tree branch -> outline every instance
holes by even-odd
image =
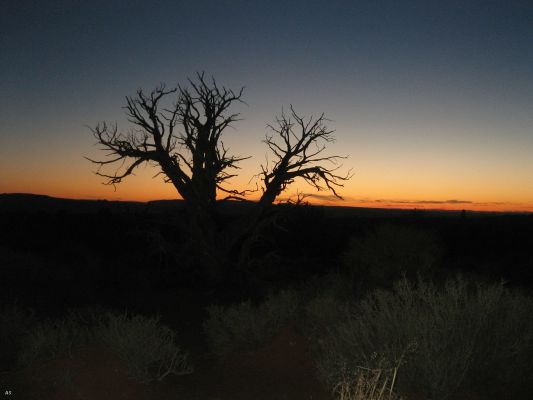
[[[266,125],[274,133],[266,135],[264,141],[275,157],[271,163],[262,164],[260,176],[263,182],[263,194],[260,200],[260,207],[265,207],[273,203],[278,195],[298,178],[302,179],[319,191],[328,190],[339,199],[343,198],[338,192],[338,188],[343,187],[345,181],[349,180],[353,176],[351,170],[344,174],[336,173],[343,166],[337,162],[347,157],[337,155],[325,156],[320,156],[326,148],[326,144],[334,141],[333,130],[327,128],[326,123],[330,121],[322,113],[318,118],[310,117],[306,119],[298,115],[291,104],[289,116],[283,110],[281,116],[277,117],[275,125]],[[314,146],[314,150],[309,149]]]

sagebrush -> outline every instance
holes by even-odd
[[[519,355],[531,354],[533,322],[523,319],[524,313],[533,313],[532,300],[523,295],[510,293],[502,284],[485,284],[469,282],[462,278],[456,278],[439,286],[421,279],[414,284],[405,279],[398,282],[391,291],[379,290],[373,292],[360,301],[351,305],[344,318],[331,328],[328,335],[319,343],[318,367],[322,376],[332,386],[341,381],[346,365],[351,372],[359,365],[375,368],[384,367],[376,364],[375,359],[390,359],[391,367],[401,358],[407,348],[415,346],[417,350],[406,354],[398,382],[402,388],[415,388],[433,399],[445,399],[465,383],[479,380],[485,370],[512,371],[520,365]],[[381,356],[373,358],[374,353]]]
[[[285,326],[294,322],[299,310],[299,298],[295,290],[286,290],[277,294],[268,296],[264,302],[255,306],[250,300],[231,306],[225,306],[212,305],[207,308],[208,317],[204,324],[204,330],[213,353],[221,357],[236,351],[255,349],[264,344]]]
[[[170,374],[181,375],[191,373],[192,368],[187,359],[187,354],[176,344],[176,335],[174,331],[160,323],[159,317],[146,317],[139,315],[116,314],[108,313],[105,318],[104,323],[99,325],[95,332],[97,340],[116,352],[126,363],[130,371],[132,378],[146,382],[156,380],[161,380]]]
[[[37,322],[32,313],[15,309],[0,312],[0,322],[10,321],[10,324],[2,324],[2,337],[7,333],[12,334],[14,352],[11,356],[14,366],[25,367],[41,360],[47,360],[59,357],[70,356],[83,347],[96,345],[103,346],[120,357],[128,368],[131,378],[145,382],[164,379],[168,374],[186,374],[192,372],[192,367],[187,358],[187,354],[177,344],[175,332],[161,323],[159,317],[147,317],[140,315],[119,314],[89,308],[85,309],[71,310],[62,318]]]

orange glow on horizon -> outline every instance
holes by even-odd
[[[498,212],[533,212],[533,194],[523,189],[523,185],[514,184],[501,188],[493,188],[485,182],[480,182],[478,187],[467,181],[451,180],[442,175],[430,178],[424,171],[408,180],[407,175],[401,179],[397,177],[393,180],[386,174],[370,173],[363,170],[338,191],[344,200],[337,199],[325,191],[317,192],[311,187],[296,183],[280,196],[281,202],[294,197],[297,192],[309,195],[306,199],[312,205],[396,209],[493,211]],[[172,185],[163,183],[161,178],[153,179],[155,169],[149,168],[142,168],[115,188],[102,184],[102,178],[94,175],[86,165],[76,165],[68,171],[51,170],[46,173],[47,178],[21,171],[20,175],[14,175],[8,180],[0,181],[0,193],[33,193],[63,198],[97,200],[98,199],[145,202],[155,200],[179,199],[180,197]],[[233,179],[227,186],[239,190],[255,188],[255,181],[249,182],[251,167],[243,169],[242,175]],[[257,200],[261,191],[246,196],[248,200]]]
[[[461,211],[510,212],[533,213],[533,204],[508,202],[467,202],[441,201],[392,200],[370,199],[351,199],[346,196],[344,200],[336,199],[330,199],[326,200],[313,198],[313,193],[303,201],[312,205],[321,206],[367,208],[385,209],[424,210]],[[97,192],[91,196],[65,191],[48,191],[30,192],[33,194],[38,194],[67,199],[84,200],[132,201],[139,202],[145,202],[161,200],[167,200],[182,199],[179,195],[162,190],[161,195],[157,196],[153,190],[147,192],[140,191],[133,194],[128,191],[128,195],[122,194],[118,188],[116,193],[111,196],[107,190]],[[295,199],[297,196],[281,196],[278,202],[283,202],[291,199]],[[259,195],[245,197],[250,201],[258,201]],[[27,191],[12,191],[9,193],[31,193]]]

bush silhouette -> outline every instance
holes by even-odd
[[[379,226],[362,239],[356,238],[351,239],[347,250],[342,256],[343,263],[350,276],[355,287],[359,291],[365,288],[389,287],[404,274],[411,279],[415,278],[419,274],[426,276],[431,274],[436,265],[440,253],[440,249],[437,240],[431,233],[409,227],[388,224]]]
[[[276,334],[280,332],[282,328],[294,321],[298,314],[300,303],[298,293],[292,290],[285,290],[267,297],[263,303],[255,305],[249,300],[235,305],[226,307],[215,305],[208,307],[208,318],[203,324],[212,352],[221,358],[233,352],[255,349],[264,344]]]
[[[43,361],[72,355],[83,347],[90,346],[103,346],[120,357],[126,364],[133,379],[145,382],[164,379],[168,374],[187,374],[193,371],[186,354],[177,344],[175,332],[161,323],[158,317],[146,317],[139,315],[116,314],[93,308],[69,310],[65,317],[35,323],[32,315],[17,310],[0,313],[0,322],[14,315],[18,316],[11,325],[10,332],[20,334],[16,357],[18,366],[23,367],[30,365],[37,361]]]

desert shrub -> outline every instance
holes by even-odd
[[[524,328],[520,309],[516,308],[520,302],[500,284],[473,284],[459,278],[449,281],[441,288],[420,279],[416,285],[404,279],[395,285],[392,291],[376,290],[351,307],[344,319],[335,326],[320,344],[318,367],[324,379],[332,385],[342,381],[344,370],[353,371],[361,365],[373,368],[391,367],[400,360],[404,360],[405,364],[400,373],[399,382],[403,387],[415,387],[434,399],[445,399],[467,380],[471,380],[479,365],[494,366],[497,359],[503,357],[509,364],[504,367],[512,370],[513,355],[531,351],[531,323],[525,331],[514,331],[519,328]],[[505,328],[497,327],[496,319],[508,313],[505,322],[516,325]],[[390,365],[378,365],[375,360],[388,360]],[[512,331],[520,338],[505,336]],[[405,351],[415,347],[416,351]]]
[[[301,300],[303,314],[300,321],[300,325],[307,337],[315,341],[319,339],[327,330],[330,327],[337,324],[338,320],[344,316],[347,310],[346,308],[353,296],[351,282],[347,276],[337,272],[331,272],[324,275],[316,276],[303,283],[298,289]]]
[[[483,386],[488,382],[515,387],[528,388],[533,389],[533,372],[530,367],[533,356],[533,298],[529,297],[518,291],[505,290],[499,300],[496,308],[484,329],[486,333],[480,336],[475,357],[476,361],[472,369],[471,377],[478,385]]]
[[[16,362],[23,345],[24,339],[31,329],[36,325],[37,321],[33,311],[15,305],[3,307],[0,311],[0,369],[5,369],[12,368]]]
[[[305,335],[311,339],[313,343],[322,339],[322,337],[327,334],[328,330],[338,324],[338,321],[345,317],[348,309],[348,303],[331,293],[327,293],[311,299],[304,304],[304,316],[301,322]]]
[[[38,360],[43,360],[70,355],[82,347],[93,345],[103,345],[124,360],[133,379],[144,381],[161,380],[169,374],[183,374],[191,372],[192,368],[187,361],[187,356],[175,342],[175,332],[160,323],[158,317],[146,317],[138,315],[116,314],[96,309],[87,308],[68,311],[66,316],[60,319],[46,320],[30,328],[22,338],[17,357],[20,366],[27,366]]]
[[[24,366],[29,365],[39,359],[48,359],[72,354],[73,351],[90,343],[93,339],[93,328],[98,317],[88,310],[69,310],[64,318],[44,321],[35,326],[24,336],[23,341],[18,357],[18,361],[19,365]]]
[[[264,344],[284,327],[292,322],[297,315],[299,307],[299,298],[297,292],[293,290],[286,290],[273,295],[269,295],[264,302],[258,305],[253,305],[251,301],[247,301],[231,306],[226,307],[215,305],[207,307],[208,317],[204,323],[204,330],[213,353],[218,356],[224,356],[235,351],[255,349]]]
[[[403,275],[412,279],[419,275],[429,275],[434,268],[440,253],[440,248],[435,237],[429,232],[405,226],[381,225],[361,239],[356,237],[351,239],[347,250],[342,256],[342,263],[351,276],[352,281],[357,289],[381,287],[388,288]]]
[[[132,316],[125,314],[118,315],[107,313],[103,322],[95,330],[96,340],[106,346],[115,353],[127,364],[132,378],[146,382],[157,380],[161,380],[170,374],[181,375],[191,373],[193,369],[187,360],[187,356],[176,343],[176,336],[174,331],[160,323],[159,317],[146,317],[139,315]]]

